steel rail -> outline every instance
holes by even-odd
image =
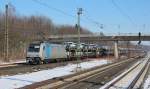
[[[41,86],[35,89],[49,89],[60,88],[61,86],[61,89],[65,88],[66,87],[71,86],[75,84],[76,84],[76,83],[89,78],[100,74],[103,73],[103,72],[108,70],[109,69],[113,69],[111,68],[117,67],[125,63],[130,62],[136,59],[137,58],[139,57],[134,57],[136,58],[131,58],[127,60],[112,64],[109,65],[98,69],[96,69],[92,71],[83,73],[75,76],[64,79],[62,80],[64,81],[60,80],[59,80],[55,82],[45,85]],[[65,86],[62,85],[66,84],[65,85]]]
[[[148,73],[148,70],[150,66],[150,63],[148,63],[146,67],[145,68],[145,69],[135,84],[133,88],[134,89],[142,89],[143,86],[142,86],[147,73]]]
[[[135,69],[140,66],[143,62],[140,63],[138,63],[130,68],[130,69],[123,73],[113,80],[106,84],[102,87],[99,89],[109,89],[111,86],[112,89],[116,89],[112,87],[118,87],[114,85],[117,83],[119,83],[117,82],[121,80]],[[137,81],[138,82],[142,80],[139,80],[144,71],[147,71],[148,65],[149,67],[148,63],[149,59],[147,60],[146,61],[146,62],[137,75],[138,76],[134,76],[136,77],[131,81],[132,80],[128,80],[132,82],[127,86],[126,85],[125,89],[134,89],[135,85],[137,87],[136,83],[137,85]],[[139,86],[138,84],[139,88],[141,84],[141,81],[140,84]]]

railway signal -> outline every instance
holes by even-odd
[[[141,32],[138,33],[139,39],[138,45],[139,44],[140,46],[141,42]]]

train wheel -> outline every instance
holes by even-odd
[[[36,60],[36,64],[43,64],[42,60],[38,59]]]
[[[39,60],[39,63],[40,65],[44,63],[43,62],[42,60]]]
[[[43,59],[43,64],[48,64],[48,62],[44,60]]]
[[[26,64],[33,65],[33,62],[30,61]]]

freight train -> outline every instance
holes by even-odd
[[[74,60],[78,58],[79,56],[82,59],[88,57],[96,57],[108,55],[113,55],[113,49],[109,47],[108,49],[108,47],[104,47],[93,44],[88,44],[82,43],[78,44],[73,42],[67,42],[63,44],[58,44],[46,42],[34,42],[30,44],[29,45],[27,49],[26,58],[26,62],[29,64],[38,64],[49,63],[55,61],[59,61]],[[120,49],[120,54],[124,54],[127,53],[127,49]]]
[[[47,63],[55,61],[59,61],[72,60],[77,58],[78,57],[82,58],[89,57],[95,57],[99,56],[106,55],[106,51],[104,51],[104,49],[97,46],[93,44],[87,45],[83,43],[79,44],[81,45],[77,45],[77,44],[72,42],[68,42],[62,45],[63,44],[57,44],[46,42],[34,42],[30,44],[29,45],[27,49],[26,58],[26,62],[29,64],[40,64]]]

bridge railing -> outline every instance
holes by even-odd
[[[93,37],[106,36],[138,36],[138,33],[105,33],[104,35],[100,35],[100,33],[95,33],[93,34],[81,34],[80,37]],[[65,38],[78,37],[78,35],[52,35],[47,38]],[[146,33],[141,33],[141,36],[150,36],[150,34]]]
[[[108,36],[138,36],[140,34],[138,33],[106,33],[103,35]],[[141,33],[141,36],[150,36],[150,33]],[[100,33],[94,33],[94,35],[100,36]]]

